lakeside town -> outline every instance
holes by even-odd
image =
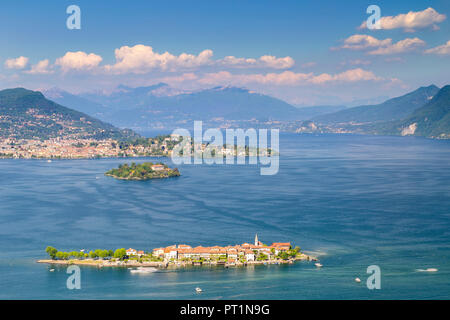
[[[160,136],[153,138],[143,138],[132,140],[127,142],[110,139],[101,140],[91,139],[52,138],[47,140],[33,139],[21,139],[17,140],[12,138],[0,139],[0,158],[43,159],[73,159],[121,157],[129,157],[156,156],[163,157],[170,156],[174,145],[179,142],[180,137],[176,135],[171,136]]]
[[[153,267],[164,268],[186,266],[211,266],[218,265],[226,267],[235,266],[242,266],[262,264],[278,264],[293,263],[296,261],[317,261],[317,259],[301,252],[300,247],[294,247],[288,242],[276,242],[269,245],[264,244],[258,240],[257,234],[253,243],[244,243],[239,245],[227,246],[215,246],[207,247],[199,246],[195,247],[185,244],[172,245],[165,247],[155,248],[149,252],[131,248],[127,249],[123,248],[114,251],[98,249],[94,251],[87,252],[84,250],[69,252],[63,252],[51,247],[47,247],[46,251],[51,259],[38,260],[39,263],[67,265],[71,264],[104,267]]]
[[[98,140],[89,138],[51,138],[46,140],[36,139],[28,139],[0,138],[0,158],[27,159],[88,159],[122,157],[170,157],[175,146],[183,141],[183,137],[176,134],[163,135],[152,138],[138,138],[126,141],[122,141],[111,139]],[[217,157],[234,156],[248,156],[252,155],[267,156],[273,155],[271,149],[252,149],[247,146],[240,148],[236,146],[213,146],[212,155]],[[190,141],[190,152],[196,156],[202,156],[206,157],[206,151],[209,145],[205,143],[199,144]]]

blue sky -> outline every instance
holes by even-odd
[[[278,97],[297,105],[340,104],[360,99],[399,95],[423,85],[435,84],[441,86],[449,83],[450,57],[450,1],[427,1],[194,1],[17,1],[3,1],[0,5],[0,84],[2,88],[20,86],[38,90],[57,86],[72,92],[96,90],[110,90],[121,83],[132,86],[149,85],[162,80],[181,90],[194,90],[221,85],[239,86]],[[371,30],[358,28],[367,18],[366,7],[374,3],[381,8],[382,30]],[[66,26],[66,8],[73,3],[81,8],[81,30],[68,30]],[[401,17],[411,11],[412,21]]]

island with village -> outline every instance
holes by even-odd
[[[91,251],[84,250],[68,252],[59,251],[53,247],[47,247],[46,251],[50,258],[36,261],[40,263],[55,265],[73,265],[94,266],[99,268],[106,267],[137,267],[172,268],[192,266],[222,266],[226,268],[234,266],[266,265],[273,264],[291,264],[297,261],[318,261],[315,257],[302,253],[299,247],[294,247],[288,242],[277,242],[267,245],[259,241],[257,234],[253,243],[244,243],[240,245],[226,246],[216,246],[206,247],[200,246],[194,247],[184,244],[173,245],[165,247],[155,248],[149,252],[142,250],[120,248],[115,250],[105,250],[99,249]]]

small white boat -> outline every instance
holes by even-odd
[[[425,269],[417,269],[418,272],[436,272],[439,270],[436,268],[429,268]]]
[[[152,273],[157,271],[157,269],[152,267],[138,267],[137,269],[133,269],[129,271],[132,273],[141,273],[145,274]]]
[[[201,293],[202,291],[202,289],[198,287],[195,289],[197,293]]]
[[[320,263],[315,263],[315,265],[317,268],[321,268],[323,265]]]
[[[54,269],[49,269],[50,272],[54,272],[56,270]]]
[[[47,160],[47,163],[51,163],[53,161],[51,160]]]
[[[355,282],[360,283],[361,281],[361,279],[359,278],[355,278]]]

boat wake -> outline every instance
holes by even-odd
[[[158,269],[157,268],[149,267],[139,267],[136,269],[131,269],[130,272],[132,273],[147,274],[152,273],[158,271]]]

